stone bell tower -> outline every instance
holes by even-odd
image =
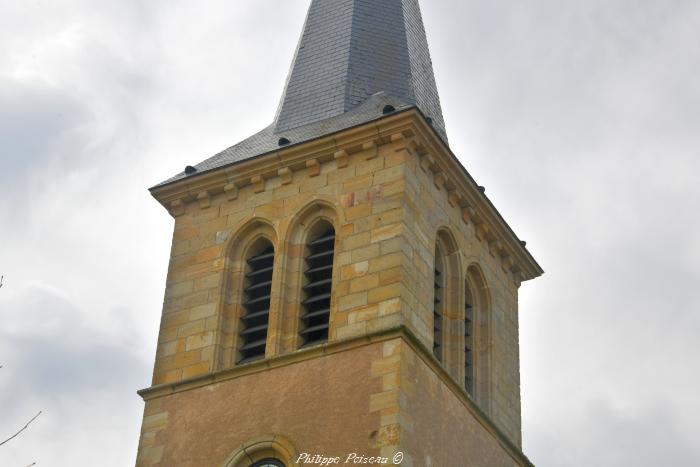
[[[522,282],[543,274],[540,267],[450,149],[418,0],[313,0],[277,114],[271,126],[151,189],[153,196],[168,210],[175,224],[152,386],[139,392],[146,402],[137,461],[137,466],[238,467],[319,465],[324,459],[338,466],[355,464],[451,467],[531,466],[521,450],[521,428],[518,319],[518,291]]]

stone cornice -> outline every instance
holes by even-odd
[[[152,188],[151,194],[175,217],[183,213],[185,204],[198,201],[202,208],[208,207],[211,197],[225,192],[229,199],[236,199],[241,188],[252,185],[255,193],[265,190],[265,180],[280,176],[283,184],[294,172],[306,170],[310,176],[318,172],[320,165],[334,161],[340,166],[348,163],[348,156],[360,151],[371,152],[374,147],[401,139],[405,140],[408,150],[420,158],[420,166],[427,173],[433,176],[435,185],[444,191],[448,202],[456,209],[460,209],[463,221],[473,226],[476,237],[485,243],[491,253],[501,264],[504,271],[511,274],[516,284],[539,276],[544,272],[485,194],[483,188],[479,186],[451,151],[443,142],[418,109],[412,108],[380,119],[307,142],[289,146],[257,157],[185,178],[169,184]]]
[[[433,173],[436,178],[436,183],[445,189],[446,195],[450,204],[461,209],[463,220],[473,225],[477,237],[488,245],[492,255],[500,259],[504,270],[513,272],[517,283],[541,276],[544,272],[540,266],[511,228],[487,196],[483,187],[478,185],[456,156],[442,141],[424,118],[416,118],[414,130],[417,136],[416,140],[424,143],[415,148],[421,158],[421,165],[425,170]]]
[[[244,376],[298,363],[320,357],[350,350],[371,344],[384,342],[394,339],[401,338],[440,379],[482,426],[486,430],[493,436],[510,456],[522,467],[534,467],[525,454],[514,444],[507,437],[476,404],[461,386],[451,376],[435,358],[430,350],[424,346],[408,327],[402,325],[395,328],[346,340],[333,342],[260,361],[219,371],[174,383],[160,385],[140,390],[138,394],[146,401],[152,400],[187,391],[198,389],[209,385],[239,378]]]

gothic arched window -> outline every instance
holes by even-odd
[[[434,294],[432,306],[433,328],[433,355],[453,377],[457,378],[461,373],[461,338],[457,330],[462,327],[459,321],[461,314],[461,266],[460,253],[454,237],[447,228],[441,228],[437,233],[435,248],[433,288]]]
[[[481,269],[477,264],[472,264],[467,269],[464,285],[464,299],[465,303],[464,318],[464,389],[487,415],[491,413],[492,396],[491,353],[491,302],[488,285]]]
[[[246,258],[246,267],[244,287],[244,297],[242,305],[245,312],[242,316],[239,335],[239,364],[261,359],[265,357],[266,344],[268,332],[269,316],[274,259],[275,255],[274,248],[268,239],[261,238],[252,245]]]
[[[304,279],[300,318],[300,334],[302,347],[318,344],[328,341],[332,290],[332,280],[334,259],[335,231],[331,224],[322,220],[317,223],[310,233],[306,248],[304,271]]]

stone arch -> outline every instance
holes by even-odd
[[[310,202],[300,209],[293,217],[288,228],[281,258],[283,275],[282,286],[281,309],[285,311],[279,323],[280,347],[282,353],[296,351],[300,345],[299,337],[302,290],[304,283],[304,265],[308,240],[326,226],[332,226],[336,232],[335,247],[336,256],[339,249],[340,217],[338,211],[333,203],[322,199],[317,199]],[[337,300],[333,292],[331,299],[331,304],[329,340],[332,336],[333,320]],[[332,287],[336,290],[335,284],[339,275],[337,270],[339,262],[335,261],[332,273],[333,280]]]
[[[241,317],[244,311],[242,305],[244,293],[243,288],[247,265],[245,260],[266,244],[271,244],[275,252],[275,268],[273,272],[273,290],[275,290],[275,282],[279,280],[278,268],[280,251],[278,237],[275,227],[269,220],[259,217],[254,217],[245,222],[229,239],[226,252],[223,287],[221,295],[221,307],[219,315],[218,330],[215,361],[218,369],[229,368],[237,362],[238,332]],[[273,329],[274,322],[276,318],[279,299],[273,292],[269,312],[270,318],[269,329]],[[266,348],[266,356],[275,349],[271,341],[276,336],[268,330],[268,344]]]
[[[435,269],[440,272],[436,274],[436,280],[440,285],[439,289],[435,288],[436,296],[441,302],[435,306],[441,316],[442,326],[439,332],[434,330],[434,339],[439,338],[440,354],[435,356],[442,361],[443,365],[455,378],[459,376],[460,364],[460,322],[463,318],[462,293],[462,264],[460,252],[454,235],[449,228],[442,226],[437,231],[435,245]],[[438,317],[434,314],[433,319],[433,325]]]
[[[297,450],[289,439],[280,435],[264,435],[248,441],[236,449],[226,460],[221,467],[249,467],[262,460],[267,459],[275,459],[281,461],[287,467],[299,467]]]
[[[473,352],[474,384],[472,397],[487,414],[491,414],[492,356],[493,349],[492,340],[492,302],[489,287],[482,269],[477,263],[473,263],[468,266],[465,278],[465,300],[471,299],[473,308],[474,334],[473,338],[474,346]]]
[[[330,200],[322,198],[315,198],[304,205],[292,216],[289,229],[288,229],[285,240],[288,243],[298,243],[306,232],[306,227],[320,219],[324,219],[335,226],[337,229],[341,220],[339,211],[334,203]]]

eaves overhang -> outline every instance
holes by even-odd
[[[170,212],[188,203],[231,190],[238,190],[252,183],[252,179],[257,176],[266,179],[278,176],[280,169],[287,168],[293,171],[304,170],[308,160],[313,159],[322,163],[331,162],[338,151],[352,153],[360,150],[366,141],[375,140],[380,144],[389,142],[392,136],[400,133],[418,142],[412,149],[421,160],[421,166],[440,178],[451,204],[461,209],[464,221],[473,223],[477,237],[487,243],[491,252],[502,260],[505,269],[518,275],[521,281],[533,279],[545,273],[542,268],[471,175],[417,107],[411,106],[386,116],[382,116],[308,141],[302,141],[235,162],[152,187],[149,192]]]

